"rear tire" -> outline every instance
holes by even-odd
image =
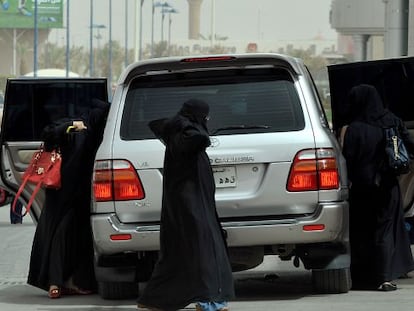
[[[111,300],[126,299],[137,298],[139,293],[139,284],[134,282],[98,282],[98,292],[101,298]]]
[[[351,281],[350,272],[349,268],[344,268],[342,269],[318,270],[312,270],[312,282],[314,290],[318,293],[329,294],[346,293],[350,290],[351,286]]]

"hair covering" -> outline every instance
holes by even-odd
[[[186,117],[192,121],[200,124],[206,127],[206,123],[209,112],[209,105],[205,102],[201,100],[197,99],[190,99],[184,103],[180,111],[179,110],[179,114],[185,117]]]
[[[363,122],[380,127],[391,127],[395,122],[394,115],[384,108],[383,102],[377,90],[374,86],[367,84],[361,84],[353,87],[350,91],[348,95],[349,114],[350,122],[357,121]]]
[[[151,130],[156,136],[159,140],[165,144],[168,140],[170,135],[181,129],[191,123],[198,126],[199,130],[203,130],[208,137],[207,118],[209,111],[209,105],[205,102],[201,100],[197,99],[190,99],[184,103],[181,108],[175,116],[171,118],[163,118],[155,120],[150,121],[148,124]]]

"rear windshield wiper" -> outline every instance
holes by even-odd
[[[232,125],[230,126],[223,127],[215,129],[214,129],[210,135],[214,135],[218,133],[218,132],[230,130],[237,130],[242,129],[240,130],[247,129],[268,129],[271,127],[267,125]]]

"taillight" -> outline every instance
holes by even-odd
[[[315,149],[301,150],[295,157],[290,172],[287,185],[287,190],[292,192],[303,191],[326,190],[335,189],[339,189],[339,176],[334,149],[325,148],[327,149],[320,148],[322,149]]]
[[[126,160],[103,160],[95,162],[93,180],[93,187],[95,200],[100,202],[107,201],[141,200],[141,199],[145,198],[145,193],[142,184],[136,171],[132,164]]]
[[[233,56],[227,56],[223,55],[225,56],[213,56],[201,57],[197,57],[185,58],[180,61],[183,62],[188,63],[203,62],[222,61],[230,61],[235,59],[235,57]]]

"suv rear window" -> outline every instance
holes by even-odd
[[[208,125],[211,134],[221,134],[263,133],[300,130],[304,128],[304,120],[301,104],[292,78],[287,71],[278,69],[268,69],[234,70],[182,73],[140,77],[134,80],[129,87],[126,99],[121,126],[121,138],[125,140],[134,140],[155,138],[148,126],[148,122],[152,120],[167,117],[172,117],[180,108],[184,102],[192,98],[196,98],[206,101],[210,107],[210,120]]]

